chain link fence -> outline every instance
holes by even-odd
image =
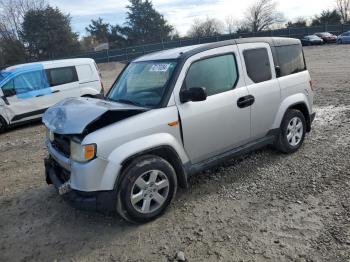
[[[344,24],[332,25],[324,24],[326,25],[298,28],[287,28],[250,33],[232,34],[227,34],[209,37],[199,38],[180,38],[172,41],[148,44],[117,49],[112,49],[96,52],[87,52],[63,58],[93,58],[97,63],[120,62],[125,62],[130,61],[140,56],[150,53],[163,50],[174,48],[206,43],[209,43],[227,40],[239,38],[252,37],[284,37],[301,38],[306,35],[311,35],[320,32],[328,32],[337,35],[350,30],[350,24]],[[0,67],[4,68],[7,66],[2,66]]]
[[[97,63],[116,62],[122,62],[129,61],[145,54],[168,49],[199,44],[216,42],[244,37],[269,37],[273,36],[278,37],[284,37],[301,38],[306,35],[311,35],[320,32],[328,32],[337,35],[350,30],[350,24],[345,24],[331,25],[325,24],[327,25],[299,28],[289,28],[264,31],[252,33],[231,34],[221,35],[211,37],[197,38],[181,38],[173,41],[149,44],[118,49],[113,49],[96,52],[84,53],[72,56],[69,58],[93,58]]]

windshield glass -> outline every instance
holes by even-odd
[[[6,78],[6,75],[7,77],[9,73],[4,71],[0,71],[0,82]]]
[[[165,92],[165,90],[176,66],[176,61],[172,60],[170,61],[157,61],[135,62],[130,64],[124,71],[112,88],[107,98],[110,100],[122,103],[126,103],[148,107],[155,107],[159,105]]]
[[[321,39],[317,36],[315,35],[311,35],[307,37],[312,40],[316,40]]]

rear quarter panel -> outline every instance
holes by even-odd
[[[279,128],[284,115],[287,109],[292,106],[299,103],[305,103],[307,107],[310,114],[313,112],[313,92],[310,87],[310,81],[311,79],[308,70],[301,72],[282,77],[278,78],[280,86],[281,92],[281,102],[274,124],[274,128]]]

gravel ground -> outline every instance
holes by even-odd
[[[21,127],[0,135],[0,261],[173,261],[177,253],[179,259],[185,258],[189,261],[350,261],[350,105],[350,46],[332,46],[304,48],[312,78],[317,81],[316,109],[317,115],[312,131],[307,137],[301,150],[291,155],[282,155],[272,149],[266,148],[240,158],[226,162],[220,167],[192,177],[189,189],[179,191],[176,199],[165,215],[155,221],[141,226],[130,225],[116,217],[78,211],[70,207],[60,198],[52,187],[45,184],[42,158],[47,154],[43,146],[44,130],[40,123]]]

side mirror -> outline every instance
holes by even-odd
[[[4,97],[8,97],[15,96],[17,94],[15,90],[13,89],[6,89],[4,90],[3,91],[3,95]]]
[[[277,78],[281,76],[281,71],[280,66],[275,66],[276,78],[277,76]]]
[[[180,92],[180,100],[183,104],[184,103],[191,101],[195,102],[204,101],[207,99],[207,95],[206,88],[202,87],[192,87],[194,88],[185,89]]]

